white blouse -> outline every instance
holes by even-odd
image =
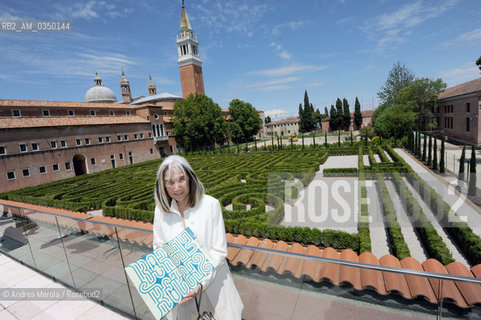
[[[177,206],[177,202],[174,199],[171,204],[170,213],[165,213],[158,207],[155,208],[154,224],[153,231],[153,249],[157,249],[160,245],[173,239],[188,226],[191,229],[198,240],[210,254],[212,258],[218,265],[211,274],[205,279],[202,282],[206,295],[201,296],[203,301],[207,295],[211,305],[214,309],[212,311],[216,319],[229,320],[240,320],[241,316],[243,305],[234,283],[225,259],[227,255],[227,247],[226,236],[222,212],[219,201],[211,196],[204,194],[195,207],[184,210],[184,214],[185,226]],[[169,319],[176,319],[178,310],[178,306],[166,317]],[[181,308],[189,303],[180,305]]]

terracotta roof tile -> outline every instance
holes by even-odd
[[[453,281],[443,280],[442,293],[443,300],[446,300],[454,302],[457,305],[462,308],[468,308],[467,304],[460,292]],[[438,261],[434,259],[429,259],[422,263],[424,270],[429,272],[438,273],[449,274],[445,266],[444,266]],[[439,299],[439,288],[440,280],[431,278],[429,278],[429,281],[437,298]]]
[[[457,281],[455,284],[470,307],[476,304],[481,305],[481,286],[471,283],[461,282]],[[446,268],[449,274],[467,277],[474,277],[472,272],[469,271],[466,266],[459,262],[453,262],[446,266]]]
[[[384,279],[383,275],[381,271],[367,269],[363,269],[359,272],[361,272],[362,285],[363,289],[369,288],[375,290],[379,294],[383,295],[387,295]],[[376,265],[380,265],[379,260],[373,254],[368,252],[363,252],[359,257],[359,262],[362,263]]]
[[[271,126],[281,124],[293,123],[297,123],[301,121],[300,120],[299,118],[296,118],[292,119],[285,119],[277,121],[270,122],[264,125],[267,126]]]
[[[130,105],[126,104],[102,103],[82,102],[60,101],[53,101],[31,100],[16,100],[0,99],[0,107],[48,107],[61,108],[63,107],[68,108],[72,108],[101,109],[135,109],[135,106]]]
[[[150,123],[150,121],[139,116],[117,116],[113,117],[31,117],[9,118],[0,118],[0,129],[25,128],[51,127],[74,126],[99,125],[120,125],[125,124]]]
[[[234,260],[235,258],[241,250],[241,248],[230,247],[228,250],[227,259],[230,261]],[[247,243],[247,239],[245,236],[241,235],[237,237],[236,237],[233,243],[241,245],[245,245]]]
[[[269,254],[263,265],[261,267],[261,271],[266,272],[270,272],[277,273],[277,272],[283,261],[285,257],[283,255],[279,254]],[[288,250],[288,245],[286,242],[282,241],[278,241],[272,248],[272,250],[284,252]]]
[[[252,256],[246,267],[249,269],[254,268],[261,268],[267,258],[269,254],[264,252],[258,251],[252,255]],[[260,243],[258,247],[261,248],[267,249],[271,249],[274,247],[274,243],[270,240],[269,239],[265,239],[260,242]]]
[[[333,284],[337,286],[339,285],[339,266],[335,264],[329,263],[322,263],[322,267],[320,273],[320,278],[328,281]],[[340,257],[339,253],[336,250],[332,248],[328,247],[323,250],[322,255],[325,258],[335,259],[339,259]]]
[[[384,279],[385,285],[387,292],[397,292],[407,299],[411,299],[412,297],[405,277],[403,274],[387,272],[383,272]],[[395,256],[391,255],[385,255],[379,260],[381,265],[383,266],[397,268],[402,268],[402,267],[399,261]]]
[[[444,99],[452,97],[481,91],[481,78],[479,78],[474,80],[451,87],[446,89],[438,95],[438,99]]]
[[[437,303],[438,301],[430,284],[427,278],[419,276],[405,275],[406,281],[410,290],[411,295],[413,298],[422,297],[431,303]],[[403,259],[400,263],[402,268],[420,271],[424,271],[424,270],[420,262],[414,258],[408,257]]]
[[[237,254],[235,258],[231,260],[229,260],[232,265],[236,266],[240,264],[244,265],[242,266],[247,266],[247,265],[251,259],[254,253],[254,250],[240,250],[242,251],[238,254]],[[247,242],[246,244],[247,246],[258,247],[260,243],[258,239],[254,237],[250,237]],[[228,252],[230,249],[230,247],[228,247]],[[230,242],[233,243],[233,241]]]
[[[305,260],[304,265],[303,272],[306,277],[306,280],[311,280],[316,282],[320,282],[321,280],[321,276],[320,272],[322,268],[323,263],[322,263],[318,261],[310,260]],[[306,255],[308,255],[318,257],[322,257],[322,253],[320,249],[318,247],[311,245],[309,245],[306,250]]]
[[[301,258],[291,257],[286,257],[283,263],[280,267],[278,271],[279,274],[288,274],[292,276],[297,278],[301,278],[302,276],[303,262],[304,264],[305,259]],[[292,253],[305,254],[306,248],[298,243],[295,243],[289,247],[287,251]]]
[[[339,275],[339,282],[342,286],[343,283],[348,283],[353,286],[357,290],[362,290],[361,276],[359,268],[352,267],[346,266],[339,266],[340,270]],[[354,262],[359,262],[359,257],[352,249],[347,249],[342,251],[340,258],[342,260]]]

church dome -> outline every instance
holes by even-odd
[[[104,87],[101,79],[96,72],[96,76],[94,79],[94,87],[90,88],[86,93],[85,98],[86,102],[117,102],[116,96],[112,90],[106,87]]]

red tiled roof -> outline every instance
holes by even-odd
[[[444,99],[452,97],[481,91],[481,78],[479,78],[456,86],[454,86],[446,89],[438,95],[438,99]]]
[[[271,254],[246,248],[239,248],[228,246],[227,260],[234,266],[241,266],[247,269],[256,268],[262,272],[290,276],[300,280],[304,277],[315,282],[327,281],[335,286],[349,285],[358,290],[373,290],[382,295],[397,294],[408,300],[422,298],[433,304],[437,304],[440,280],[418,276],[345,266],[289,256]],[[371,253],[366,252],[358,256],[354,251],[347,249],[340,252],[332,248],[326,248],[322,249],[311,245],[306,247],[297,243],[289,244],[283,241],[274,242],[268,239],[261,240],[254,237],[248,238],[242,235],[235,236],[227,233],[226,237],[228,243],[244,245],[254,247],[270,249],[281,252],[291,252],[316,257],[321,257],[368,264],[469,277],[481,278],[481,263],[469,269],[458,261],[445,266],[435,259],[429,259],[422,263],[411,257],[406,258],[400,261],[392,255],[385,255],[379,259]],[[36,214],[35,211],[48,212],[69,217],[87,219],[74,226],[94,234],[116,237],[112,226],[89,222],[102,222],[121,226],[132,227],[148,231],[152,231],[152,223],[107,217],[97,216],[60,209],[4,200],[0,200],[0,204],[10,208],[14,214],[35,215],[35,220],[40,219],[55,223],[55,217],[45,214]],[[443,301],[449,302],[466,309],[476,305],[481,305],[481,289],[479,285],[462,282],[444,281],[443,288]],[[120,228],[119,237],[123,240],[148,246],[152,246],[152,235],[148,232]],[[71,221],[63,221],[66,225],[71,226]],[[14,207],[21,207],[27,209],[22,211]],[[61,217],[58,221],[62,223]]]
[[[14,100],[0,99],[0,107],[4,106],[7,107],[37,107],[72,108],[82,108],[97,109],[101,108],[106,109],[134,109],[137,107],[131,105],[125,104],[103,103],[80,102],[60,101],[52,101],[30,100]]]
[[[90,117],[38,117],[0,118],[0,129],[23,128],[48,127],[76,126],[97,125],[115,125],[124,124],[147,123],[151,123],[147,120],[139,116],[124,116],[104,117],[94,116]]]
[[[269,122],[271,123],[266,124],[266,126],[271,126],[280,124],[295,123],[299,122],[300,120],[299,118],[295,118],[293,119],[285,119],[277,121]]]

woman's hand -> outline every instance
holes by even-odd
[[[199,286],[198,284],[194,289],[185,296],[184,299],[179,302],[179,304],[182,304],[187,302],[195,298],[196,295],[200,292],[201,288],[200,284]]]

